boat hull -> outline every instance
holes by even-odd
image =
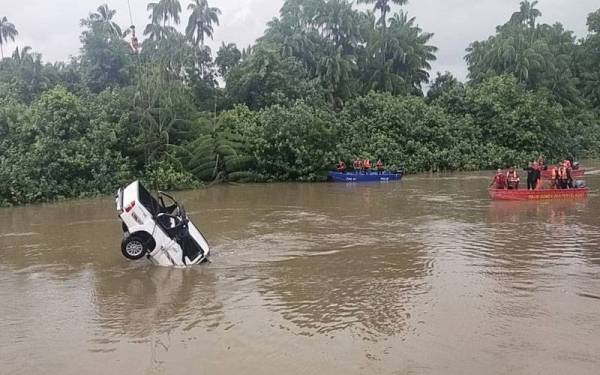
[[[556,189],[534,190],[517,190],[495,189],[488,189],[490,195],[493,200],[532,201],[543,200],[560,200],[585,199],[589,191],[589,188],[580,188],[576,189]]]
[[[366,174],[362,173],[350,173],[330,172],[329,175],[332,181],[337,182],[379,182],[398,181],[402,179],[404,173],[387,173],[379,174],[376,172],[371,172]]]

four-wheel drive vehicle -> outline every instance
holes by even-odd
[[[122,224],[124,235],[121,246],[122,253],[126,258],[136,260],[146,256],[155,264],[162,266],[187,266],[201,263],[207,259],[209,252],[209,245],[204,237],[187,217],[184,207],[177,202],[174,198],[163,192],[158,191],[158,199],[154,198],[142,185],[138,180],[117,192],[116,205]],[[166,199],[169,204],[164,203]]]

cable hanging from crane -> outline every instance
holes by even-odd
[[[135,31],[135,26],[133,20],[131,7],[130,0],[127,0],[129,13],[130,21],[131,25],[130,28],[132,33],[131,44],[133,51],[136,55],[139,53],[139,47],[140,47],[138,38],[137,37]]]

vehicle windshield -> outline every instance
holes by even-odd
[[[155,216],[159,214],[161,211],[159,202],[155,199],[141,183],[138,183],[138,197],[141,204],[149,211],[151,215]]]

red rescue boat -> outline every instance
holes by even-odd
[[[574,188],[570,189],[553,189],[531,190],[526,190],[488,189],[489,194],[493,200],[511,200],[526,201],[547,200],[551,199],[556,200],[579,199],[585,199],[590,190],[587,188]]]

